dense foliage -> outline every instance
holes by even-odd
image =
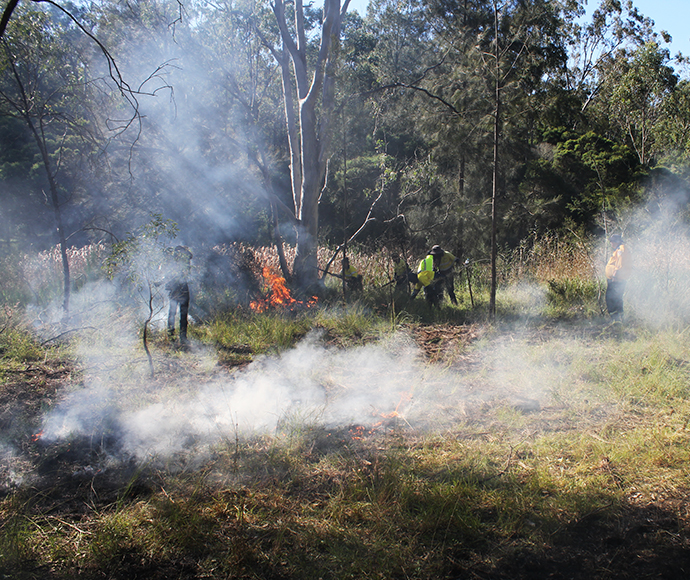
[[[511,250],[529,235],[561,229],[596,234],[612,227],[631,230],[627,210],[674,196],[684,205],[690,186],[690,90],[682,58],[673,60],[652,23],[627,3],[606,1],[585,17],[583,1],[508,1],[497,10],[489,3],[470,0],[417,0],[405,3],[372,0],[365,18],[353,11],[345,16],[335,78],[337,108],[325,119],[333,133],[328,176],[320,201],[320,243],[338,245],[352,238],[371,246],[418,252],[439,241],[457,253],[485,259],[489,251],[495,143],[498,244]],[[261,244],[295,240],[295,222],[284,218],[292,203],[283,86],[278,58],[279,33],[269,2],[240,0],[211,3],[156,0],[132,3],[103,0],[88,6],[19,3],[3,36],[0,53],[0,235],[4,249],[47,248],[61,241],[54,233],[58,219],[66,244],[121,240],[156,213],[179,224],[181,242],[197,247],[239,241]],[[320,10],[305,6],[304,28],[309,32],[308,58],[316,59]]]

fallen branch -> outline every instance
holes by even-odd
[[[56,341],[68,334],[78,332],[84,330],[97,330],[96,327],[90,326],[82,327],[67,330],[57,335],[42,342],[40,346],[45,346],[51,342]]]

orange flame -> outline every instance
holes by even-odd
[[[401,417],[405,420],[400,411],[400,407],[404,404],[412,400],[412,393],[403,392],[398,403],[393,411],[386,413],[379,412],[376,409],[373,413],[373,417],[379,417],[383,419],[373,424],[368,428],[362,425],[358,425],[352,426],[349,430],[350,435],[352,440],[363,440],[368,436],[374,435],[380,428],[390,423],[385,420]]]
[[[32,442],[36,442],[40,440],[43,435],[43,431],[39,431],[41,432],[34,434],[31,438]]]
[[[389,413],[378,413],[377,415],[385,419],[395,418],[401,416],[399,410],[402,404],[408,402],[412,399],[412,393],[403,392],[399,401],[395,408],[395,410]]]
[[[268,267],[264,267],[262,273],[265,283],[265,297],[251,302],[249,307],[253,310],[259,312],[264,312],[270,309],[291,307],[295,305],[303,305],[304,303],[295,299],[291,294],[286,285],[286,281],[284,277],[272,273]],[[307,302],[306,306],[310,307],[316,304],[318,298],[314,296]]]

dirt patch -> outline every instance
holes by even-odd
[[[30,363],[14,369],[5,370],[6,380],[0,384],[0,430],[5,437],[18,442],[29,433],[36,434],[40,424],[40,415],[43,410],[52,405],[58,396],[58,392],[62,387],[70,384],[75,380],[76,372],[75,367],[67,361],[61,360],[47,360],[41,363]]]
[[[404,326],[405,330],[411,334],[428,361],[434,363],[450,362],[458,357],[466,347],[482,336],[481,328],[477,325],[457,325],[453,324],[433,325],[426,325],[416,324]]]

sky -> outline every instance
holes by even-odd
[[[655,21],[654,29],[658,32],[665,30],[673,37],[673,43],[668,47],[673,58],[679,51],[685,56],[690,56],[690,29],[687,24],[690,19],[690,0],[634,0],[633,4],[641,13]]]
[[[644,15],[652,19],[655,23],[654,29],[658,32],[665,29],[673,38],[673,42],[668,48],[672,58],[680,51],[685,56],[690,56],[690,28],[688,24],[690,20],[690,0],[633,0],[633,4]],[[369,0],[351,0],[350,9],[355,10],[364,16]],[[588,9],[592,10],[600,4],[598,0],[589,0]]]

